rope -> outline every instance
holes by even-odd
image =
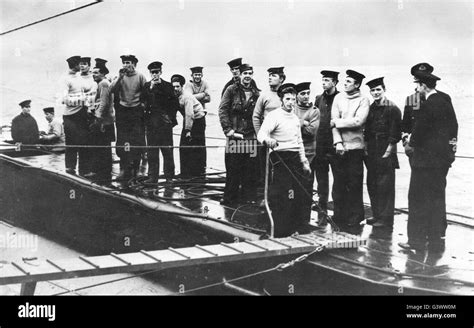
[[[62,16],[85,8],[91,6],[95,5],[102,2],[102,0],[97,0],[97,1],[72,9],[62,13],[39,20],[19,27],[0,33],[0,36],[2,36],[25,28],[31,26],[50,20],[54,18]]]

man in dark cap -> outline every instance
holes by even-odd
[[[409,190],[409,212],[407,232],[408,238],[407,243],[399,243],[400,247],[407,249],[424,250],[427,242],[430,250],[435,251],[444,251],[445,243],[444,239],[446,227],[445,221],[446,209],[445,197],[446,177],[449,169],[455,158],[456,145],[453,141],[457,139],[458,125],[454,109],[446,97],[436,91],[436,82],[441,79],[429,72],[415,72],[417,90],[424,99],[420,106],[409,142],[409,146],[413,148],[411,163],[412,169]]]
[[[40,134],[39,141],[41,144],[54,145],[54,148],[49,147],[45,149],[57,152],[64,151],[65,139],[63,123],[59,119],[55,117],[55,111],[53,107],[47,107],[42,109],[46,119],[48,123],[48,128],[47,132],[41,131]]]
[[[206,112],[201,104],[194,95],[184,90],[183,87],[185,80],[183,76],[176,74],[171,77],[171,82],[173,86],[175,94],[178,98],[180,107],[180,111],[183,116],[183,128],[180,141],[180,146],[186,146],[189,148],[180,148],[180,178],[190,178],[202,175],[206,172],[206,147],[205,137],[206,119],[205,121]]]
[[[211,98],[209,93],[210,91],[208,83],[202,79],[203,73],[203,67],[198,66],[190,68],[191,74],[192,79],[185,85],[184,89],[189,93],[195,96],[198,101],[202,104],[203,108],[205,108],[205,104],[210,102]]]
[[[66,173],[75,174],[77,164],[79,164],[79,174],[84,175],[90,172],[87,148],[83,147],[70,147],[73,145],[86,145],[88,140],[88,120],[87,107],[85,106],[84,87],[84,82],[89,82],[77,74],[80,70],[81,56],[73,56],[67,59],[69,70],[65,83],[63,102],[65,105],[63,116],[65,140],[67,147],[65,151],[65,159]],[[87,59],[83,64],[82,67],[87,66]]]
[[[364,128],[368,113],[370,104],[369,99],[361,94],[360,88],[364,75],[353,70],[347,70],[344,85],[345,92],[335,96],[331,111],[331,124],[333,135],[333,143],[336,149],[336,155],[332,158],[333,162],[332,166],[334,178],[333,190],[334,212],[334,218],[337,224],[341,225],[343,229],[347,229],[357,231],[360,226],[360,222],[364,220],[363,193],[363,166],[364,150],[365,146],[364,141]]]
[[[313,104],[310,100],[310,82],[303,82],[295,85],[296,95],[296,104],[294,108],[294,113],[300,119],[301,133],[305,150],[305,155],[311,165],[315,158],[317,142],[316,137],[320,121],[320,113],[318,108],[313,106]],[[302,203],[304,207],[304,216],[308,221],[304,223],[309,223],[311,213],[314,176],[313,170],[308,179],[304,179],[307,190],[307,193],[312,197],[305,197]]]
[[[31,109],[31,100],[26,100],[19,103],[21,109],[21,113],[12,120],[11,127],[11,135],[14,142],[26,144],[37,144],[39,136],[38,126],[36,120],[32,117],[30,113]]]
[[[145,130],[143,121],[144,111],[143,105],[140,101],[140,97],[146,81],[146,77],[141,73],[136,71],[136,67],[138,60],[134,55],[121,55],[123,67],[119,72],[119,77],[112,82],[110,88],[117,100],[115,109],[117,133],[116,152],[120,159],[120,171],[119,178],[127,179],[138,174],[140,163],[142,150],[139,148],[128,148],[128,146],[145,146]]]
[[[368,224],[391,231],[393,228],[395,196],[395,169],[399,168],[396,145],[401,140],[401,111],[393,102],[385,97],[385,92],[386,88],[382,77],[370,81],[366,83],[374,100],[370,107],[365,127],[364,135],[364,139],[366,143],[367,159],[366,163],[367,167],[367,188],[370,196],[373,218],[367,219]]]
[[[321,71],[322,79],[322,85],[324,92],[316,97],[314,105],[320,110],[320,122],[316,138],[316,155],[314,160],[310,163],[315,174],[317,182],[318,200],[319,209],[318,210],[318,224],[323,227],[328,224],[326,219],[329,191],[329,179],[330,157],[335,155],[333,143],[332,130],[330,126],[331,116],[331,109],[334,98],[339,92],[336,88],[338,81],[338,76],[339,72],[328,70]]]
[[[226,89],[231,85],[236,83],[240,83],[240,73],[241,75],[240,69],[239,69],[242,64],[242,58],[237,58],[228,62],[227,64],[229,67],[232,75],[232,79],[231,80],[227,82],[222,91],[221,97],[223,96]],[[253,78],[251,83],[253,88],[258,89],[254,80],[253,81]]]
[[[269,113],[263,122],[258,134],[258,140],[273,150],[270,154],[271,172],[269,190],[269,203],[274,221],[274,237],[286,237],[299,230],[305,223],[309,222],[310,216],[312,193],[308,193],[307,187],[310,170],[309,162],[306,157],[301,132],[300,120],[294,113],[296,94],[296,85],[287,82],[279,87],[278,94],[281,99],[281,107]]]
[[[423,95],[419,93],[416,89],[414,94],[409,95],[406,99],[403,116],[401,127],[402,129],[402,139],[405,152],[408,157],[410,165],[411,166],[413,150],[409,144],[409,139],[414,127],[419,110],[421,108],[421,104],[425,99]],[[434,67],[428,63],[420,63],[413,66],[410,71],[411,74],[416,82],[417,79],[416,75],[419,73],[433,73]],[[451,98],[449,95],[439,90],[435,90],[439,95],[445,98],[446,102],[448,102],[454,112]],[[445,215],[444,223],[446,229],[447,226],[447,220]],[[456,143],[454,140],[451,142]]]
[[[241,83],[232,84],[225,91],[219,107],[219,118],[223,131],[227,138],[227,145],[236,143],[236,140],[244,140],[248,145],[253,144],[257,147],[256,137],[252,122],[252,117],[255,105],[259,95],[259,90],[252,85],[253,77],[253,68],[247,64],[242,64],[239,69],[242,77]],[[226,184],[224,194],[223,204],[235,204],[239,199],[239,188],[241,188],[241,195],[243,201],[255,201],[257,184],[256,183],[256,172],[258,169],[258,163],[254,153],[249,149],[237,153],[227,146],[225,155],[226,175]]]
[[[161,145],[168,146],[173,146],[173,128],[177,123],[176,118],[176,114],[179,109],[178,99],[174,93],[172,84],[166,81],[161,78],[162,70],[162,62],[154,61],[147,66],[151,76],[151,81],[145,83],[142,93],[142,101],[145,105],[145,118],[147,141],[147,146],[157,146]],[[158,183],[160,169],[159,157],[160,149],[163,156],[164,163],[163,166],[164,175],[167,180],[174,178],[175,172],[175,168],[173,152],[173,148],[150,148],[148,151],[148,157],[149,169],[147,182],[152,183]]]
[[[111,142],[115,141],[115,131],[114,127],[115,115],[113,104],[113,95],[110,89],[110,83],[106,76],[110,72],[104,64],[108,61],[97,58],[96,65],[92,71],[94,80],[97,84],[97,93],[94,102],[94,106],[93,115],[90,126],[90,135],[92,144],[98,146],[103,146],[100,148],[94,148],[90,151],[92,159],[92,172],[97,175],[97,179],[107,181],[111,179],[112,165],[112,159]]]

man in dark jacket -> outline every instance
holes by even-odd
[[[12,120],[11,129],[11,133],[13,141],[26,144],[36,144],[39,139],[39,132],[37,123],[35,119],[30,115],[31,107],[31,100],[25,100],[18,104],[21,108],[22,112]]]
[[[330,127],[331,113],[331,109],[334,98],[339,92],[336,88],[338,81],[338,76],[339,72],[324,70],[321,71],[322,77],[322,85],[324,92],[316,97],[314,105],[320,110],[320,122],[316,138],[316,155],[314,159],[310,164],[312,169],[315,173],[317,184],[317,188],[319,199],[318,201],[320,209],[323,213],[318,213],[318,224],[324,227],[327,223],[324,213],[327,213],[327,209],[329,190],[329,171],[330,163],[329,158],[335,154],[334,150],[332,132]]]
[[[414,75],[418,84],[417,90],[426,100],[422,102],[415,121],[412,134],[409,140],[409,145],[413,150],[411,162],[412,170],[409,191],[409,212],[407,232],[408,238],[408,243],[398,243],[401,248],[423,250],[427,242],[431,250],[444,250],[444,238],[446,227],[444,223],[446,211],[445,197],[446,179],[449,168],[454,160],[458,127],[456,116],[453,107],[446,97],[435,90],[436,84],[439,78],[430,73],[418,72]]]
[[[242,64],[242,58],[237,58],[228,62],[227,65],[229,66],[231,74],[232,74],[232,78],[231,80],[227,82],[222,91],[221,96],[222,97],[229,86],[234,84],[236,83],[240,83],[240,79],[241,75],[240,67]],[[258,88],[254,80],[252,79],[251,83],[252,87],[258,90]]]
[[[389,230],[393,229],[395,193],[395,169],[399,168],[396,145],[401,140],[401,131],[400,127],[401,117],[401,111],[393,102],[385,97],[385,85],[382,77],[372,80],[367,83],[374,101],[370,106],[364,133],[364,138],[366,143],[367,159],[367,188],[370,196],[373,218],[367,220],[368,224]]]
[[[252,121],[252,117],[255,105],[259,95],[259,90],[252,85],[253,77],[253,68],[247,64],[242,64],[239,69],[242,75],[242,79],[241,83],[230,85],[225,91],[219,107],[219,118],[223,131],[227,138],[227,146],[225,155],[226,175],[226,183],[223,202],[225,204],[232,204],[238,201],[239,197],[239,188],[242,188],[241,192],[245,200],[255,200],[256,194],[256,174],[258,167],[256,152],[257,143]]]
[[[151,62],[148,66],[152,79],[148,82],[146,82],[142,91],[142,100],[145,105],[145,120],[147,140],[148,146],[156,146],[160,145],[169,146],[173,146],[173,127],[177,125],[176,114],[179,108],[178,98],[175,96],[172,84],[161,79],[162,69],[162,62]],[[150,148],[148,152],[149,171],[148,174],[149,178],[146,182],[153,183],[157,183],[159,176],[159,155],[160,149],[163,156],[164,162],[163,167],[165,178],[168,180],[173,178],[175,174],[175,168],[173,152],[173,148]]]

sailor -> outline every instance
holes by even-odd
[[[311,199],[312,195],[307,193],[306,187],[308,178],[311,171],[305,152],[301,132],[300,120],[294,113],[296,94],[295,85],[288,83],[282,85],[279,90],[279,95],[281,99],[281,107],[269,113],[261,126],[257,137],[259,142],[263,143],[273,150],[270,154],[271,170],[271,179],[269,187],[269,203],[275,226],[274,237],[284,237],[290,235],[301,228],[302,224],[309,221],[309,214],[306,210],[304,203]]]
[[[363,177],[364,139],[364,128],[368,113],[370,104],[369,99],[361,94],[360,88],[364,75],[353,70],[346,70],[347,77],[344,82],[344,86],[345,92],[336,95],[334,99],[331,111],[331,124],[333,135],[333,143],[336,150],[336,154],[333,158],[333,164],[332,166],[334,178],[333,190],[334,212],[334,221],[344,229],[354,230],[355,233],[360,227],[360,222],[364,220],[363,193]]]
[[[175,94],[178,98],[179,102],[180,110],[183,116],[183,128],[180,141],[180,146],[187,146],[190,148],[180,148],[180,158],[181,178],[189,178],[204,175],[206,168],[206,147],[205,137],[206,119],[205,121],[206,112],[201,104],[194,95],[183,89],[185,82],[185,78],[180,75],[176,74],[171,77],[171,82],[173,86]]]
[[[223,96],[225,91],[229,86],[234,84],[236,83],[240,83],[240,75],[241,73],[239,69],[242,64],[242,58],[237,58],[228,62],[227,65],[229,66],[231,74],[232,74],[232,78],[231,80],[227,82],[222,91],[221,96],[222,97]],[[260,91],[257,87],[257,86],[253,78],[251,83],[253,88],[259,91]]]
[[[63,123],[55,116],[55,111],[53,107],[47,107],[42,109],[46,119],[48,123],[48,128],[47,132],[41,131],[40,133],[39,142],[42,144],[52,145],[56,147],[48,147],[44,149],[49,150],[55,152],[61,152],[65,150],[65,139]]]
[[[364,139],[366,143],[367,159],[367,188],[370,196],[373,218],[367,219],[367,223],[371,224],[375,227],[380,227],[389,230],[393,230],[395,193],[395,169],[399,168],[396,145],[401,140],[401,111],[392,101],[386,98],[385,93],[386,89],[383,77],[372,80],[366,83],[369,88],[374,101],[370,106],[364,133]]]
[[[185,85],[184,89],[189,93],[193,95],[201,104],[203,108],[205,108],[205,104],[210,102],[211,98],[209,93],[210,91],[208,83],[202,79],[203,75],[203,67],[197,66],[190,68],[191,74],[192,79]]]
[[[421,104],[425,99],[419,92],[415,90],[415,93],[407,97],[406,99],[401,128],[402,126],[402,139],[404,148],[409,160],[411,167],[413,149],[409,145],[409,138],[412,132],[416,119],[417,114],[419,111]],[[413,66],[410,71],[411,74],[416,80],[415,75],[417,72],[426,73],[433,73],[434,68],[428,63],[420,63]],[[451,107],[453,107],[451,97],[447,94],[439,90],[436,90],[439,95],[444,97]],[[445,215],[444,224],[446,230],[447,224],[447,220]],[[455,143],[457,141],[451,141]]]
[[[257,135],[265,116],[270,112],[281,107],[281,100],[277,93],[278,88],[282,85],[286,78],[284,71],[284,67],[272,67],[267,70],[268,74],[269,90],[261,92],[254,109],[253,116],[253,126]],[[259,147],[258,149],[259,169],[259,176],[260,184],[263,185],[265,180],[266,162],[266,151],[265,147]]]
[[[409,145],[413,150],[411,165],[412,169],[409,190],[409,211],[407,232],[408,238],[407,243],[398,243],[401,248],[408,249],[423,250],[428,242],[429,249],[435,251],[444,251],[445,243],[444,239],[446,227],[445,222],[446,206],[445,199],[446,177],[449,169],[455,158],[458,124],[454,110],[447,97],[436,90],[436,82],[441,79],[429,72],[415,72],[415,83],[417,83],[417,90],[424,99],[417,114],[411,137],[409,139]]]
[[[84,175],[90,172],[87,150],[85,147],[71,147],[71,145],[86,145],[88,138],[88,127],[87,107],[83,106],[85,102],[83,88],[84,80],[77,75],[80,70],[79,66],[81,58],[80,56],[71,56],[67,61],[69,68],[68,76],[65,81],[65,85],[63,102],[65,106],[63,114],[63,119],[66,145],[65,160],[66,172],[72,174],[76,174],[76,166],[78,163],[79,169],[79,174]]]
[[[252,83],[253,79],[253,68],[247,64],[242,64],[239,69],[242,75],[242,82],[230,85],[225,91],[220,104],[218,113],[221,126],[226,137],[228,146],[236,145],[249,146],[242,149],[239,147],[227,147],[225,152],[226,182],[224,194],[223,204],[231,205],[239,201],[239,188],[241,188],[241,200],[246,201],[255,201],[257,184],[256,177],[257,176],[258,164],[256,156],[257,146],[256,137],[252,122],[252,116],[257,99],[259,95],[259,90],[254,87]]]
[[[117,148],[116,152],[120,159],[120,171],[119,178],[123,178],[127,179],[137,174],[140,163],[142,150],[139,148],[133,148],[133,146],[145,146],[145,136],[143,118],[144,113],[143,106],[140,101],[140,96],[146,82],[146,77],[135,69],[139,60],[133,55],[120,55],[122,61],[123,67],[119,72],[119,77],[114,80],[110,87],[112,93],[118,92],[118,102],[115,108],[117,135]]]
[[[335,97],[339,92],[336,88],[338,81],[338,76],[339,72],[327,70],[321,71],[323,93],[317,96],[314,105],[320,110],[320,122],[316,138],[316,155],[313,161],[310,163],[315,174],[317,182],[318,202],[319,207],[318,216],[318,225],[323,227],[327,225],[326,217],[327,213],[329,190],[329,180],[330,158],[334,157],[335,153],[333,143],[332,131],[330,126],[331,116],[331,108]]]
[[[92,71],[94,80],[97,84],[97,92],[94,101],[93,119],[90,126],[90,132],[93,145],[102,146],[101,148],[94,148],[91,150],[93,161],[93,173],[97,174],[99,180],[110,180],[112,169],[112,159],[111,142],[115,141],[115,126],[114,128],[115,114],[113,104],[113,95],[110,89],[110,83],[106,76],[110,72],[106,66],[107,61],[100,58],[95,58],[96,64]]]
[[[39,136],[38,126],[36,120],[32,117],[30,113],[31,109],[31,100],[25,100],[19,103],[22,112],[13,119],[11,125],[11,133],[13,141],[15,142],[26,144],[37,144]]]
[[[148,146],[173,146],[173,127],[177,125],[176,114],[179,109],[178,99],[174,92],[172,84],[166,81],[161,78],[162,70],[162,63],[158,61],[154,61],[147,66],[151,77],[151,81],[145,83],[142,94],[142,101],[145,105],[145,120],[147,135],[147,142]],[[173,148],[165,147],[151,148],[148,151],[148,156],[149,170],[147,183],[158,183],[160,168],[159,156],[160,150],[164,161],[163,168],[165,179],[170,180],[174,178],[175,170]]]
[[[311,163],[314,161],[316,153],[316,137],[319,126],[320,116],[319,109],[313,106],[312,102],[310,102],[310,82],[303,82],[296,85],[295,89],[297,93],[296,98],[296,103],[294,109],[295,114],[300,120],[301,132],[305,151],[305,155],[309,162],[311,168]],[[304,202],[306,212],[304,216],[309,220],[311,212],[314,178],[313,170],[311,170],[311,175],[305,180],[307,189],[307,193],[311,195],[311,198],[305,197]]]

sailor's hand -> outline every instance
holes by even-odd
[[[187,131],[185,134],[185,138],[188,143],[192,141],[191,131]]]
[[[308,161],[306,160],[307,161],[303,162],[303,172],[307,175],[309,176],[311,173],[312,172]]]
[[[278,143],[275,139],[271,138],[267,138],[269,139],[265,140],[265,144],[268,145],[266,146],[272,149],[278,145]]]
[[[119,70],[119,78],[123,78],[125,75],[127,70],[124,68],[123,68]]]
[[[390,143],[387,147],[387,148],[383,156],[381,157],[384,158],[388,158],[391,154],[393,150],[394,146],[391,144]]]
[[[334,128],[335,126],[335,122],[336,121],[332,120],[330,122],[330,128]]]
[[[226,136],[230,138],[233,137],[233,136],[235,132],[234,130],[230,130],[230,131],[226,133]]]
[[[336,144],[336,153],[339,155],[343,155],[345,153],[345,149],[342,143],[343,142],[340,142]]]

